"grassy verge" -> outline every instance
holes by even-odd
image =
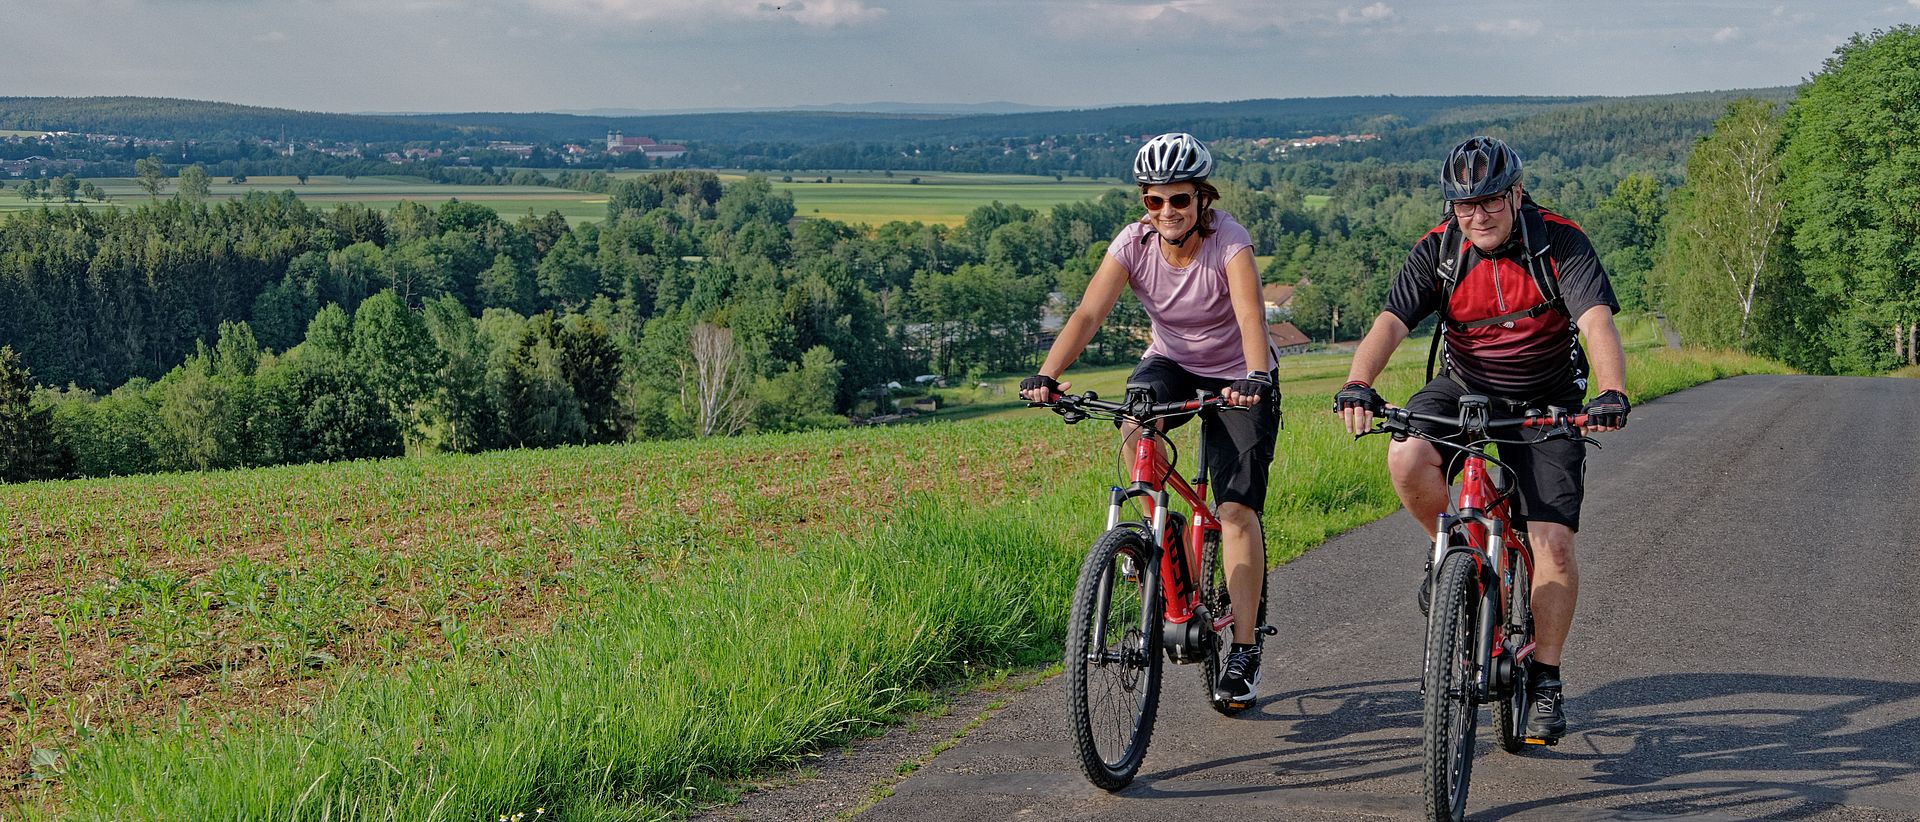
[[[563,530],[570,606],[550,625],[517,640],[388,666],[343,665],[325,674],[322,698],[284,715],[209,716],[193,713],[113,727],[47,764],[42,774],[61,786],[52,804],[23,809],[28,815],[89,819],[258,818],[489,819],[542,809],[566,819],[662,818],[725,796],[729,783],[921,708],[931,688],[981,669],[1037,663],[1055,657],[1077,556],[1099,528],[1101,492],[1114,473],[1112,429],[1094,425],[1066,428],[1033,412],[1022,418],[825,435],[753,438],[717,446],[746,485],[728,492],[731,516],[699,527],[676,512],[705,510],[708,488],[663,477],[625,481],[635,503]],[[1329,394],[1291,394],[1268,513],[1270,557],[1275,562],[1395,509],[1378,441],[1351,443],[1326,412]],[[1638,401],[1722,376],[1782,369],[1763,360],[1643,347],[1630,354],[1630,391]],[[882,486],[911,483],[931,470],[948,476],[873,506],[794,513],[822,490],[876,476]],[[850,474],[794,473],[794,483],[765,485],[776,457],[806,464],[849,450],[922,453],[920,462],[849,464]],[[433,483],[383,497],[361,494],[291,517],[349,521],[371,507],[404,521]],[[698,454],[676,444],[572,452],[568,460],[597,462],[596,475]],[[546,488],[530,453],[461,459],[503,461],[494,481]],[[815,526],[717,539],[727,523],[799,516]],[[413,461],[309,469],[322,487],[351,471],[413,471]],[[1405,396],[1419,380],[1425,354],[1381,381],[1388,396]],[[510,585],[472,595],[499,602],[524,589]],[[507,570],[510,581],[536,572]]]

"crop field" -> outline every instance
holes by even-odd
[[[768,176],[776,188],[793,192],[797,216],[878,225],[893,220],[959,225],[973,209],[997,200],[1043,211],[1061,203],[1089,200],[1119,185],[1114,182],[1013,175],[930,173],[914,176],[900,173],[890,179],[880,172],[825,172],[793,176],[793,182],[783,182],[781,173]],[[314,176],[304,186],[294,177],[258,176],[236,185],[216,176],[209,192],[213,199],[239,197],[250,191],[291,191],[309,203],[323,206],[354,202],[385,210],[403,200],[439,204],[453,198],[489,206],[508,219],[557,210],[575,224],[604,220],[607,196],[542,186],[475,186],[438,184],[416,177],[388,176],[354,178]],[[148,201],[148,196],[132,178],[91,178],[111,199],[106,203],[81,202],[73,205],[90,208],[129,206]],[[43,207],[40,201],[29,202],[17,195],[18,180],[5,180],[7,188],[0,191],[0,214]],[[721,172],[722,181],[732,182],[746,177],[742,172]],[[173,196],[171,182],[161,196]]]
[[[1072,570],[1099,525],[1116,442],[1110,426],[1062,426],[1050,413],[1023,409],[1000,419],[732,439],[450,456],[0,487],[0,662],[9,690],[0,701],[0,814],[40,818],[491,818],[543,808],[564,818],[650,819],[726,799],[744,779],[923,707],[933,686],[1056,657]],[[1327,412],[1326,374],[1345,367],[1335,355],[1309,360],[1287,382],[1287,417],[1268,510],[1270,560],[1279,562],[1334,534],[1393,510],[1378,440],[1351,443]],[[1779,370],[1750,358],[1636,346],[1630,368],[1637,400],[1728,374]],[[1425,360],[1404,352],[1381,384],[1390,396],[1410,393]]]
[[[219,177],[213,178],[209,197],[216,200],[238,197],[252,191],[276,192],[291,191],[310,204],[321,206],[356,203],[385,210],[404,200],[438,204],[456,198],[464,202],[478,202],[494,209],[510,221],[531,212],[542,215],[556,209],[575,223],[604,219],[606,196],[541,186],[474,186],[439,184],[420,178],[400,176],[359,177],[349,180],[343,177],[313,176],[304,186],[294,177],[258,176],[236,186]],[[96,184],[111,198],[107,203],[82,202],[73,204],[89,208],[132,206],[149,200],[148,196],[133,178],[94,178],[87,180]],[[8,180],[8,188],[0,192],[0,214],[41,207],[43,203],[27,201],[17,195],[18,180]],[[171,197],[176,187],[170,182],[160,196]],[[44,204],[58,209],[62,203]]]
[[[1007,175],[895,172],[891,178],[880,172],[825,172],[817,174],[769,174],[774,187],[793,193],[797,216],[877,226],[894,220],[959,225],[972,210],[996,201],[1042,211],[1063,203],[1092,200],[1112,189],[1125,189],[1121,182],[1072,177],[1058,182],[1050,177]]]

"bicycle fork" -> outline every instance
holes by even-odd
[[[1485,529],[1487,548],[1485,552],[1469,547],[1476,561],[1477,574],[1475,584],[1479,592],[1473,656],[1474,679],[1470,686],[1462,682],[1462,696],[1471,699],[1471,705],[1490,701],[1493,689],[1501,684],[1495,676],[1495,646],[1501,632],[1502,610],[1496,601],[1505,564],[1502,560],[1505,535],[1500,521],[1482,519],[1471,514],[1453,515],[1442,513],[1438,519],[1431,559],[1429,587],[1437,596],[1439,577],[1445,560],[1452,551],[1452,527],[1471,523]],[[1424,649],[1424,665],[1429,667],[1433,664],[1431,647]],[[1439,604],[1429,602],[1429,615],[1439,613]]]

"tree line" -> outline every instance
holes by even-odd
[[[9,475],[60,476],[242,466],[391,455],[411,449],[467,451],[845,425],[849,412],[876,410],[875,386],[929,369],[962,376],[1017,368],[1032,354],[1044,305],[1063,267],[1087,269],[1103,242],[1138,210],[1122,193],[1041,213],[1001,203],[982,207],[957,228],[901,222],[870,229],[817,220],[795,221],[792,200],[759,177],[724,187],[712,172],[669,172],[613,185],[605,222],[571,226],[557,212],[510,221],[479,205],[311,208],[292,195],[259,193],[217,204],[176,197],[122,210],[38,209],[0,223],[0,334],[16,389],[3,416],[41,434],[20,437]]]
[[[463,450],[724,434],[838,425],[879,408],[884,382],[927,371],[964,379],[1033,367],[1043,312],[1068,310],[1049,295],[1078,296],[1118,227],[1141,213],[1131,190],[1043,213],[999,203],[977,209],[958,227],[897,222],[875,227],[795,219],[791,199],[759,177],[725,187],[711,172],[667,171],[633,179],[576,170],[548,181],[608,194],[606,220],[574,227],[556,213],[510,219],[470,203],[317,210],[284,193],[207,204],[187,191],[125,211],[42,208],[0,223],[0,343],[8,347],[0,423],[10,427],[7,477],[66,476],[380,456],[415,450]],[[1699,144],[1649,157],[1537,154],[1520,136],[1488,128],[1527,152],[1529,191],[1587,228],[1627,307],[1664,309],[1691,340],[1741,344],[1817,371],[1870,371],[1913,356],[1910,288],[1898,264],[1863,282],[1851,238],[1879,238],[1867,249],[1897,263],[1902,226],[1860,223],[1861,201],[1895,201],[1886,188],[1833,190],[1832,180],[1886,180],[1871,166],[1821,166],[1879,156],[1837,124],[1873,110],[1857,99],[1904,63],[1866,59],[1903,30],[1851,42],[1783,113],[1766,100],[1737,102]],[[1217,142],[1223,207],[1249,228],[1265,281],[1297,285],[1288,318],[1317,339],[1351,339],[1365,329],[1413,240],[1441,219],[1430,159],[1263,158],[1254,143]],[[1740,201],[1712,190],[1743,117],[1788,196],[1771,242],[1734,241],[1728,217],[1702,208]],[[1732,260],[1727,244],[1765,250],[1745,306],[1729,309],[1701,260]],[[1147,321],[1126,299],[1087,352],[1088,362],[1121,362],[1137,356]],[[1673,129],[1647,127],[1648,140],[1671,141]],[[1864,64],[1879,72],[1866,81],[1846,80]],[[461,174],[518,175],[504,169],[460,169]],[[1860,310],[1860,294],[1886,295]]]
[[[1732,103],[1687,159],[1685,185],[1674,191],[1649,289],[1683,335],[1702,344],[1733,346],[1772,356],[1813,373],[1869,374],[1920,362],[1920,201],[1920,119],[1911,90],[1920,86],[1920,28],[1910,25],[1851,37],[1785,105],[1755,98]]]

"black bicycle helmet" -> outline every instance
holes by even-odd
[[[1136,182],[1145,185],[1158,185],[1203,179],[1209,176],[1212,166],[1210,153],[1202,142],[1187,133],[1166,133],[1153,138],[1139,148],[1133,166],[1133,177]]]
[[[1522,165],[1519,155],[1503,142],[1491,137],[1475,136],[1460,143],[1450,151],[1442,171],[1442,197],[1448,201],[1482,198],[1500,194],[1519,181]]]

